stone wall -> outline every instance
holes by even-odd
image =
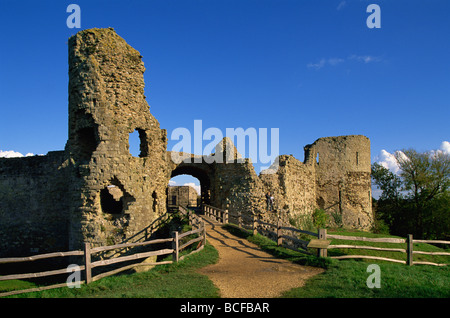
[[[167,202],[169,206],[176,206],[180,205],[186,207],[186,206],[191,207],[197,207],[197,203],[198,195],[197,191],[191,186],[168,186],[168,195]]]
[[[0,257],[9,256],[23,256],[32,253],[40,253],[57,250],[65,251],[68,247],[68,202],[66,194],[68,189],[66,169],[66,162],[64,152],[51,152],[44,156],[39,156],[20,158],[0,158]]]
[[[341,214],[343,225],[347,227],[354,228],[370,229],[373,223],[370,171],[371,173],[370,141],[367,137],[358,135],[320,138],[314,143],[305,147],[305,159],[307,163],[311,164],[315,167],[316,175],[316,206],[327,211]]]
[[[364,136],[351,135],[345,136],[320,138],[311,145],[305,146],[305,161],[301,162],[292,156],[282,155],[277,158],[278,167],[275,171],[270,169],[259,176],[253,175],[249,167],[245,173],[239,173],[237,168],[229,169],[227,175],[239,174],[245,177],[234,186],[235,191],[230,191],[231,195],[238,191],[239,196],[233,195],[229,196],[231,201],[235,200],[243,205],[247,204],[247,209],[262,215],[267,218],[274,218],[267,210],[264,194],[270,192],[274,199],[275,208],[284,221],[304,215],[312,215],[315,209],[324,209],[329,216],[330,226],[343,226],[343,227],[369,230],[373,224],[370,171],[371,167],[370,154],[370,140]],[[236,201],[228,204],[236,206]]]

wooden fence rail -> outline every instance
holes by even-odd
[[[84,280],[76,283],[87,284],[105,277],[113,275],[126,270],[141,266],[147,266],[167,264],[180,261],[189,255],[196,253],[203,249],[206,243],[206,229],[202,220],[196,215],[190,215],[190,212],[181,207],[180,212],[189,217],[189,222],[195,229],[184,233],[172,232],[171,238],[158,239],[142,242],[118,244],[91,248],[91,243],[85,243],[83,250],[63,252],[58,252],[36,255],[26,257],[0,258],[0,264],[23,262],[27,262],[58,257],[79,256],[84,256],[84,264],[78,267],[79,270],[84,272]],[[92,255],[97,253],[119,249],[126,249],[170,242],[172,243],[172,248],[165,248],[163,249],[117,257],[105,260],[91,261]],[[92,276],[92,269],[109,265],[146,258],[153,256],[169,255],[173,255],[173,261],[162,261],[150,263],[144,262],[123,266],[107,272]],[[65,274],[69,273],[68,268],[54,270],[35,273],[15,274],[0,276],[0,281],[34,278]],[[60,284],[57,284],[23,290],[17,290],[0,293],[0,297],[8,296],[18,294],[45,290],[69,286],[68,282]],[[181,257],[178,256],[182,250],[198,241],[199,243],[195,250]],[[197,235],[180,246],[180,241],[191,235]]]
[[[391,252],[397,252],[406,253],[407,258],[406,261],[391,258],[362,255],[353,255],[335,256],[330,258],[340,259],[361,258],[375,259],[406,264],[410,266],[417,264],[422,264],[438,266],[445,266],[449,264],[420,261],[413,261],[413,255],[416,254],[435,255],[450,256],[450,253],[446,252],[430,252],[415,250],[414,249],[413,243],[442,244],[450,244],[450,241],[436,240],[417,240],[413,239],[413,235],[409,234],[406,239],[400,238],[373,238],[349,236],[337,235],[332,235],[328,234],[326,238],[345,240],[389,243],[406,244],[406,248],[392,248],[368,246],[352,245],[343,244],[337,245],[329,245],[327,249],[349,248],[371,250],[377,250]]]
[[[231,213],[226,209],[220,209],[210,206],[204,206],[204,211],[205,215],[221,223],[232,223],[237,225],[242,228],[249,228],[253,230],[253,234],[259,233],[263,234],[261,230],[261,226],[271,227],[274,231],[270,231],[276,239],[277,244],[295,250],[300,247],[302,253],[308,253],[308,247],[313,247],[317,248],[317,255],[326,258],[328,249],[339,249],[344,248],[406,253],[407,258],[406,261],[392,258],[366,255],[351,255],[333,256],[330,258],[339,259],[371,259],[387,261],[405,264],[411,266],[414,264],[421,264],[439,266],[446,266],[447,264],[422,261],[413,261],[413,255],[416,254],[450,256],[450,252],[430,252],[414,250],[413,243],[442,244],[450,244],[450,241],[438,240],[417,240],[410,234],[405,238],[374,238],[342,235],[328,234],[326,229],[318,229],[317,233],[281,225],[281,221],[278,217],[278,224],[273,224],[264,222],[256,215],[252,215],[250,219],[239,211],[235,213]],[[406,244],[406,248],[398,248],[382,247],[361,245],[339,244],[329,245],[329,239],[356,241],[379,243],[389,243]],[[283,234],[283,231],[291,231],[291,233],[299,233],[308,235],[319,239],[314,241],[315,244],[311,244],[312,240],[308,241],[300,239],[291,235]],[[233,219],[237,220],[237,222],[229,221]],[[289,245],[287,242],[294,243]],[[249,226],[244,223],[251,224]]]
[[[204,205],[203,210],[204,214],[211,219],[224,224],[234,224],[241,228],[251,229],[255,235],[257,233],[264,234],[271,233],[273,237],[276,237],[277,245],[298,251],[297,248],[301,248],[301,252],[308,254],[312,254],[306,250],[309,242],[309,241],[299,239],[299,238],[284,234],[285,231],[290,231],[294,233],[299,233],[308,235],[319,238],[321,234],[321,230],[315,233],[310,231],[303,230],[292,227],[283,226],[280,218],[278,218],[277,224],[268,223],[261,220],[260,216],[253,214],[250,216],[244,214],[239,211],[232,213],[227,210],[229,209],[221,209],[208,205]],[[322,248],[318,248],[318,256],[326,254]]]
[[[218,222],[226,224],[228,223],[228,217],[229,215],[228,210],[224,209],[220,209],[209,205],[204,204],[202,207],[203,211],[204,214],[211,219],[212,219]]]

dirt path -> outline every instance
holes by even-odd
[[[278,259],[268,253],[264,252],[255,245],[246,240],[233,235],[221,228],[221,224],[211,222],[208,218],[204,218],[207,229],[207,240],[219,251],[219,259],[218,263],[202,268],[197,272],[207,275],[219,289],[223,298],[271,298],[280,296],[282,292],[297,287],[301,287],[307,279],[324,271],[323,269],[307,266],[297,265],[286,260]]]

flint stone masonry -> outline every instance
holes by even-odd
[[[69,39],[69,137],[64,151],[49,152],[46,156],[8,159],[0,159],[0,256],[28,255],[34,253],[80,249],[86,241],[95,246],[147,240],[149,224],[167,211],[167,189],[170,178],[182,174],[188,174],[198,178],[201,184],[201,199],[203,203],[249,215],[257,214],[270,221],[277,217],[277,213],[267,212],[265,195],[269,190],[275,198],[275,210],[285,221],[293,216],[310,214],[317,208],[341,214],[343,227],[369,229],[373,223],[370,188],[370,140],[363,136],[346,136],[321,138],[305,148],[305,161],[301,162],[292,156],[282,155],[277,158],[278,168],[268,170],[258,176],[250,160],[241,156],[230,139],[225,138],[217,145],[213,154],[204,157],[167,151],[167,134],[150,112],[144,93],[144,65],[140,53],[127,44],[112,28],[82,30]],[[140,136],[140,153],[137,158],[130,154],[128,138],[135,130]],[[186,159],[198,158],[202,162],[196,163],[192,160],[173,160],[174,155]]]
[[[168,206],[174,206],[193,207],[197,207],[197,201],[198,193],[193,187],[189,186],[168,186],[168,195],[167,202]]]
[[[65,155],[63,151],[50,152],[45,156],[39,156],[19,158],[0,158],[0,257],[12,255],[26,255],[33,251],[38,252],[52,250],[67,250],[68,244],[68,208],[66,197],[68,186],[65,165]]]

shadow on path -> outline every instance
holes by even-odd
[[[263,251],[256,245],[246,240],[236,236],[221,228],[221,224],[216,223],[205,217],[204,216],[208,242],[217,249],[219,253],[219,259],[218,263],[201,268],[198,272],[207,275],[220,290],[222,298],[268,298],[279,297],[281,293],[290,289],[303,286],[307,279],[324,271],[323,269],[295,264],[287,260],[279,259]]]

